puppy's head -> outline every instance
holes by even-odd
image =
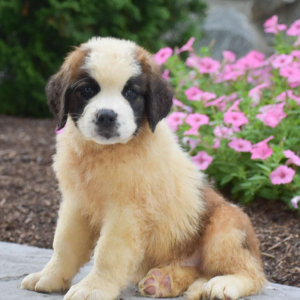
[[[76,124],[77,128],[87,139],[92,140],[100,144],[126,143],[137,134],[141,126],[146,126],[144,120],[148,121],[150,128],[154,133],[157,123],[169,113],[172,103],[173,91],[170,85],[162,78],[160,70],[149,53],[132,42],[110,38],[94,38],[83,44],[68,56],[58,73],[52,76],[47,84],[46,91],[49,106],[56,118],[59,129],[65,126],[68,116]]]

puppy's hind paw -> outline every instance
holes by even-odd
[[[153,269],[148,272],[148,273],[144,279],[139,283],[139,290],[142,295],[146,297],[158,298],[165,297],[172,297],[172,288],[171,275],[167,273],[166,273],[164,269]]]

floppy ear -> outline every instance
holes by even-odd
[[[167,116],[171,109],[173,96],[174,94],[172,86],[163,78],[159,70],[154,70],[152,69],[149,75],[148,80],[148,89],[146,99],[146,111],[148,119],[149,124],[153,133],[156,127],[157,123]]]
[[[65,125],[67,121],[68,113],[68,104],[66,100],[66,95],[68,88],[69,82],[67,74],[61,69],[59,72],[50,77],[45,90],[46,92],[47,100],[50,110],[54,114],[57,124],[58,130],[62,129]]]

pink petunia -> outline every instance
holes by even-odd
[[[287,164],[294,164],[298,166],[300,166],[300,157],[296,155],[293,151],[289,150],[285,150],[284,153],[285,157],[288,158]]]
[[[285,103],[279,103],[281,104],[263,106],[258,110],[262,113],[257,115],[256,114],[256,118],[260,119],[264,124],[272,128],[275,128],[281,121],[283,119],[287,116],[286,115],[283,109],[285,105]]]
[[[287,92],[285,91],[281,93],[277,96],[276,95],[276,100],[280,102],[282,102],[286,101],[287,96]]]
[[[291,55],[295,58],[299,60],[300,58],[300,50],[293,50],[291,53]]]
[[[191,150],[194,150],[201,141],[198,139],[193,139],[188,137],[184,137],[183,136],[182,141],[184,145],[189,145]]]
[[[184,119],[186,118],[187,114],[182,112],[172,112],[166,119],[167,123],[175,133],[178,129],[178,126],[182,124]]]
[[[220,67],[220,62],[213,59],[209,57],[205,57],[200,59],[198,65],[198,69],[199,73],[203,74],[207,74],[214,73],[218,71]]]
[[[300,104],[300,97],[294,94],[292,90],[288,90],[287,93],[288,98],[292,99],[296,101],[299,106]]]
[[[195,114],[191,114],[186,118],[185,122],[191,126],[192,127],[197,127],[198,125],[198,128],[202,125],[208,124],[209,122],[209,118],[208,116],[204,114],[194,113]]]
[[[293,45],[295,47],[299,47],[300,45],[300,35],[299,35],[296,41]]]
[[[299,81],[300,75],[300,69],[298,65],[294,64],[287,66],[281,68],[279,73],[281,77],[286,77],[289,83],[294,83]]]
[[[237,100],[239,96],[238,93],[235,92],[227,96],[227,100],[228,102],[232,102],[236,100],[236,98]]]
[[[282,54],[278,56],[277,56],[271,63],[274,68],[277,69],[284,67],[288,65],[293,61],[293,57],[292,55]]]
[[[155,60],[157,64],[162,65],[167,61],[170,56],[172,56],[173,52],[173,51],[170,47],[166,47],[159,50],[154,56],[154,60]]]
[[[291,202],[292,206],[296,209],[298,209],[298,203],[300,200],[300,196],[297,196],[293,198],[292,197]]]
[[[208,101],[216,98],[216,94],[211,92],[203,92],[203,94],[201,96],[201,100],[206,103]]]
[[[264,61],[265,55],[255,50],[252,50],[245,56],[241,58],[237,61],[235,65],[237,69],[243,70],[247,70],[254,69],[258,68],[264,65]]]
[[[212,101],[208,102],[206,102],[205,107],[207,107],[214,106],[218,108],[218,110],[223,111],[225,110],[226,106],[226,96],[223,95],[216,99]]]
[[[168,68],[167,70],[166,68],[162,74],[162,76],[165,80],[169,81],[170,79],[169,72]]]
[[[231,51],[224,51],[222,52],[224,60],[224,61],[228,63],[232,63],[235,62],[236,58],[236,54]]]
[[[214,149],[216,149],[220,147],[220,138],[214,138],[213,142],[214,140],[214,143],[212,147]]]
[[[290,36],[299,36],[300,34],[300,20],[296,20],[295,22],[291,24],[290,28],[286,31],[286,34]]]
[[[278,17],[279,16],[275,15],[274,16],[270,18],[264,23],[265,31],[265,32],[270,33],[272,33],[276,35],[281,31],[282,31],[286,30],[287,26],[284,24],[278,24]]]
[[[264,160],[268,157],[272,155],[273,151],[268,145],[267,143],[275,137],[271,136],[270,137],[264,140],[253,145],[251,152],[252,153],[251,158],[252,159],[260,159]]]
[[[201,170],[206,170],[211,163],[212,163],[213,159],[208,153],[204,151],[200,151],[196,156],[194,156],[191,158],[195,165]]]
[[[233,134],[234,133],[232,128],[230,128],[223,126],[216,126],[214,130],[214,131],[215,136],[222,138],[230,138]]]
[[[253,101],[257,103],[259,101],[260,101],[262,95],[262,91],[264,88],[268,88],[270,87],[269,84],[265,83],[261,83],[263,84],[258,85],[250,90],[248,94],[248,96],[252,98]]]
[[[199,131],[199,126],[194,126],[192,127],[188,130],[183,133],[185,135],[200,136]]]
[[[189,88],[184,92],[187,97],[188,100],[193,101],[199,101],[201,100],[201,96],[202,96],[204,92],[197,87],[191,87]]]
[[[173,98],[173,106],[178,107],[180,107],[187,112],[190,113],[193,111],[193,108],[189,106],[184,105],[182,102],[175,98]]]
[[[228,146],[233,149],[237,152],[250,152],[252,150],[252,146],[251,142],[241,138],[236,138],[229,142]]]
[[[283,165],[280,165],[277,169],[272,172],[271,171],[270,177],[271,183],[275,185],[286,184],[291,183],[295,174],[295,170],[293,170],[293,169]]]
[[[184,51],[188,51],[190,52],[194,51],[193,47],[192,47],[195,40],[195,37],[191,37],[187,42],[187,43],[180,48],[177,52],[178,54]]]
[[[189,57],[187,58],[185,63],[186,65],[187,66],[193,68],[197,68],[199,63],[200,58],[196,55],[194,53],[190,53]]]
[[[243,125],[248,123],[249,121],[243,112],[239,112],[227,111],[224,115],[224,122],[228,124],[231,124],[236,127],[239,127]]]

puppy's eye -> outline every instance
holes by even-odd
[[[95,91],[93,87],[91,86],[86,86],[82,88],[80,92],[81,92],[81,95],[85,98],[90,98],[94,96],[95,95]]]
[[[130,89],[128,89],[125,93],[124,95],[127,100],[131,101],[136,99],[137,98],[137,94],[134,90]]]

